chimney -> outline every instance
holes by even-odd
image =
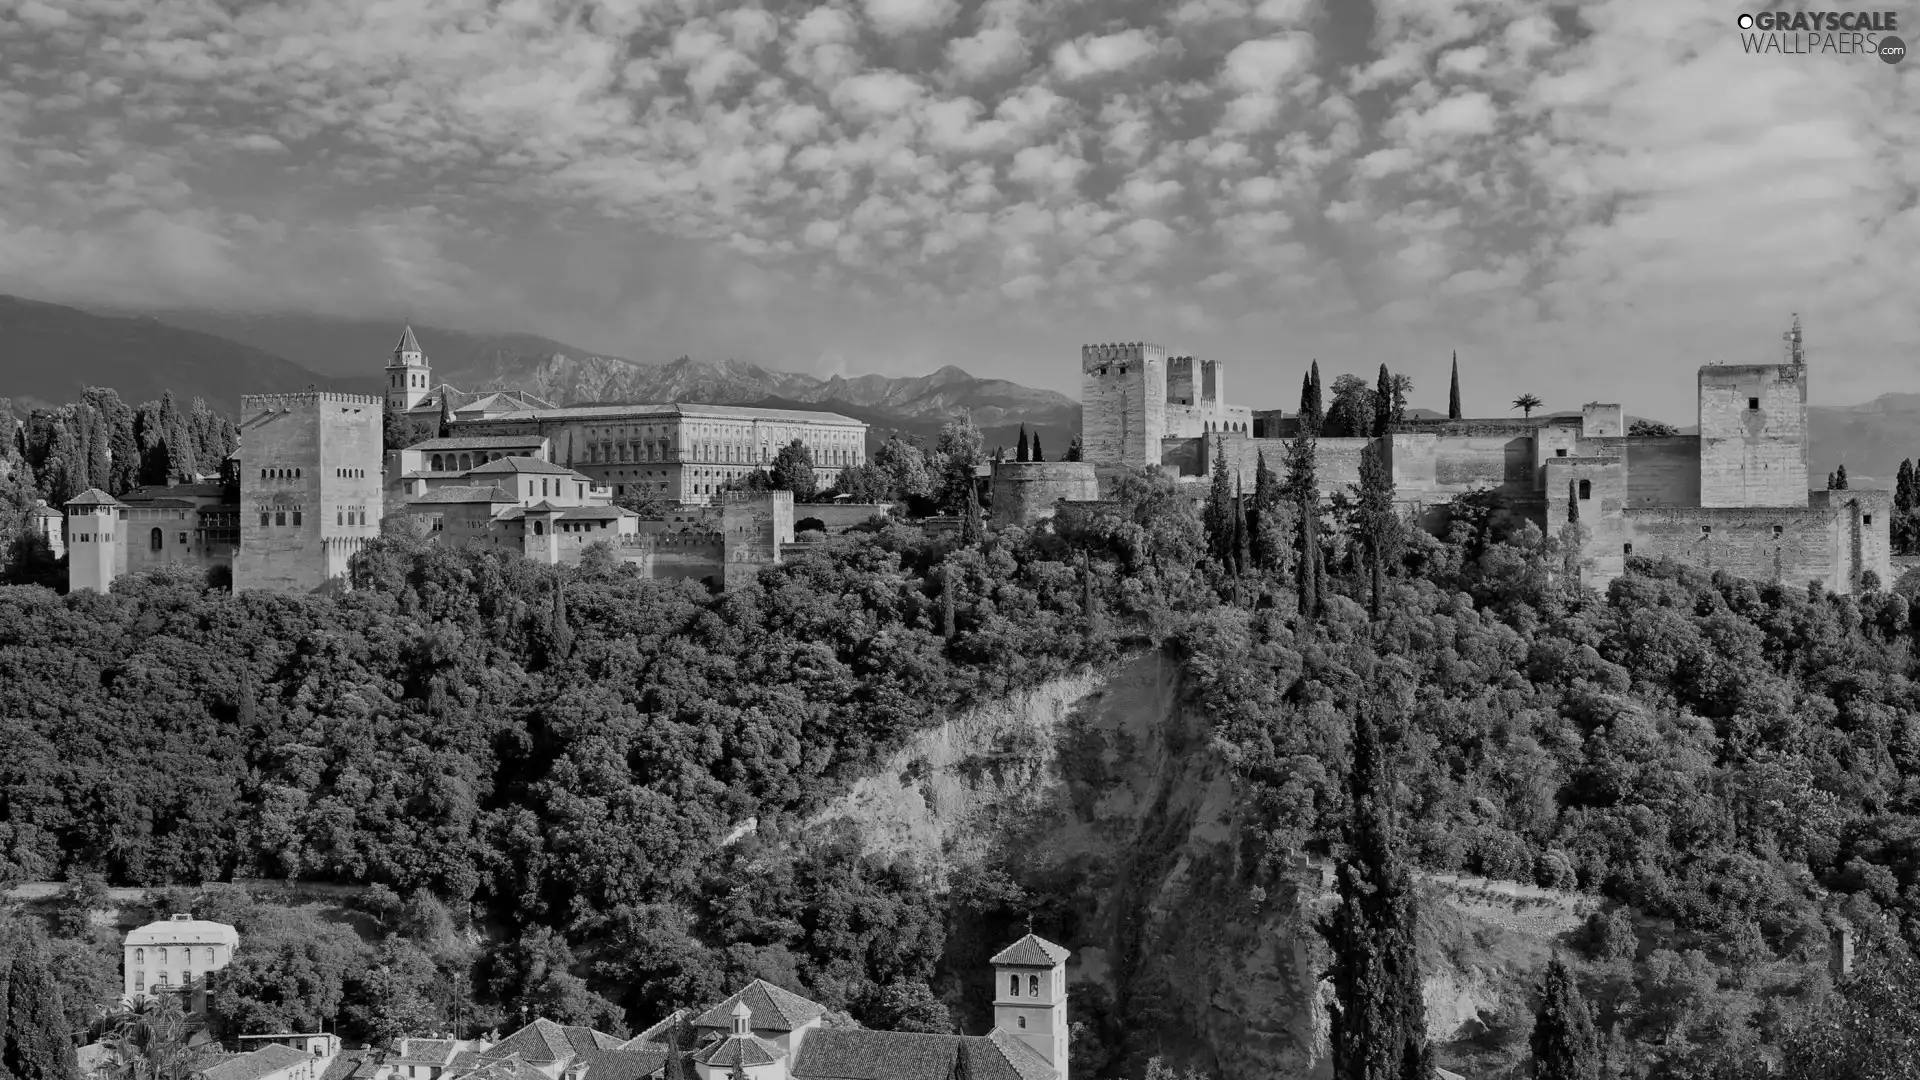
[[[190,921],[192,917],[190,914],[181,914],[177,913],[170,916],[170,921],[177,922],[183,922]]]
[[[1854,936],[1852,928],[1848,925],[1843,924],[1830,932],[1829,971],[1832,980],[1837,982],[1850,973],[1853,967],[1854,949]]]

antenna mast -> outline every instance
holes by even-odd
[[[1796,311],[1793,315],[1792,329],[1783,335],[1783,340],[1786,341],[1791,363],[1797,365],[1804,364],[1805,360],[1803,346],[1803,339],[1800,319]]]

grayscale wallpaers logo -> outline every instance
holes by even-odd
[[[1906,50],[1903,40],[1894,34],[1899,25],[1895,11],[1847,11],[1841,12],[1767,11],[1739,15],[1736,21],[1745,53],[1796,55],[1821,53],[1878,57],[1884,64],[1895,65],[1905,60]]]

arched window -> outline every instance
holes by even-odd
[[[1020,992],[1020,982],[1017,974],[1010,975],[1009,992],[1010,996],[1019,996]]]
[[[1037,974],[1033,974],[1029,976],[1029,996],[1040,996],[1040,981]]]
[[[167,950],[164,948],[158,948],[156,951],[156,963],[164,965],[167,961]]]
[[[214,962],[214,951],[212,947],[208,947],[203,950],[205,962],[210,964]]]
[[[161,528],[155,527],[150,531],[150,550],[157,552],[162,550],[164,543],[163,534]]]
[[[536,535],[544,535],[545,533],[544,523],[537,520],[534,523],[534,530]]]
[[[1027,1026],[1027,1018],[1023,1015],[1017,1017],[1017,1027],[1024,1030]]]
[[[432,455],[430,467],[432,471],[443,471],[443,464],[441,455],[436,454]]]
[[[1586,479],[1581,479],[1578,485],[1578,497],[1582,500],[1588,500],[1591,496],[1591,485],[1590,481]]]
[[[134,960],[135,964],[145,964],[145,953],[144,948],[136,948]]]

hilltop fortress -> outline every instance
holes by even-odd
[[[1424,520],[1454,497],[1482,489],[1492,492],[1501,507],[1534,521],[1548,536],[1560,536],[1573,512],[1586,532],[1591,581],[1603,587],[1635,556],[1662,557],[1757,579],[1855,593],[1871,582],[1890,586],[1891,492],[1810,490],[1807,424],[1808,370],[1797,318],[1784,357],[1773,363],[1703,365],[1697,370],[1697,435],[1632,436],[1622,404],[1590,403],[1580,413],[1528,419],[1409,420],[1381,439],[1323,437],[1316,440],[1316,469],[1323,494],[1357,484],[1361,454],[1373,442],[1392,471],[1397,499]],[[1135,342],[1083,346],[1083,457],[1099,471],[1158,467],[1177,477],[1205,477],[1219,452],[1250,491],[1259,454],[1280,470],[1300,418],[1227,404],[1222,363],[1172,355],[1158,345]]]

